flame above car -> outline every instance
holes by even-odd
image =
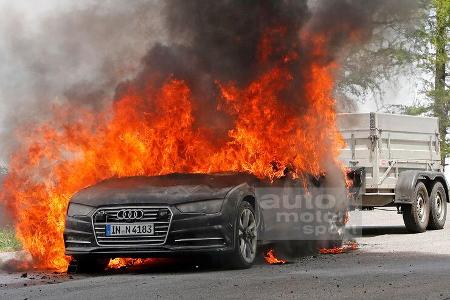
[[[89,196],[96,190],[85,188],[112,177],[154,176],[175,173],[245,172],[270,181],[285,175],[287,168],[296,178],[310,175],[319,176],[325,173],[328,165],[335,163],[343,141],[336,127],[335,101],[333,97],[334,78],[338,65],[332,51],[342,42],[360,38],[359,31],[340,21],[339,26],[313,27],[302,26],[305,13],[285,8],[286,2],[257,4],[259,10],[248,10],[265,16],[256,15],[251,21],[260,24],[246,30],[237,31],[234,22],[229,29],[238,35],[227,38],[230,57],[220,57],[213,59],[219,66],[232,56],[240,67],[235,78],[207,71],[209,64],[202,64],[193,58],[193,66],[185,72],[167,72],[155,66],[177,65],[176,55],[180,50],[158,52],[162,46],[153,49],[144,62],[153,62],[134,79],[126,81],[118,87],[114,100],[110,105],[99,111],[68,103],[53,107],[50,120],[27,124],[17,132],[18,146],[10,159],[9,172],[3,184],[1,198],[14,218],[17,235],[24,247],[33,256],[33,267],[65,270],[70,259],[64,255],[63,229],[65,216],[70,198],[81,190],[74,198],[75,202],[101,201]],[[113,192],[115,179],[99,184],[97,188],[111,188],[112,198],[122,196]],[[208,51],[222,50],[219,38],[199,35],[216,41],[216,49],[204,49],[206,57]],[[171,60],[157,61],[151,54],[169,53]],[[189,190],[189,195],[201,198],[201,191]],[[214,33],[229,33],[219,24]],[[252,62],[241,61],[244,51]],[[217,197],[222,196],[225,190],[217,189]],[[211,93],[202,93],[202,83]],[[170,195],[172,187],[164,188],[166,194]],[[251,5],[238,1],[234,5]],[[141,180],[129,178],[128,183]],[[203,67],[196,69],[195,61]],[[213,123],[221,129],[218,134]],[[197,73],[194,78],[185,74]],[[245,67],[251,65],[251,73]],[[298,6],[295,0],[290,5]]]

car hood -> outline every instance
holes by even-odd
[[[149,177],[145,176],[108,179],[90,187],[84,189],[77,193],[72,197],[71,202],[97,207],[107,205],[148,204],[164,204],[171,205],[201,200],[225,198],[229,191],[235,187],[244,184],[249,184],[257,180],[254,176],[246,174],[236,173],[238,174],[173,174]]]

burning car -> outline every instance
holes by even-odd
[[[255,259],[260,217],[260,211],[251,183],[256,181],[256,177],[245,174],[173,174],[151,177],[133,177],[107,180],[81,191],[72,197],[68,208],[64,236],[66,254],[73,257],[80,270],[100,269],[105,267],[111,257],[156,257],[185,254],[215,253],[225,257],[228,263],[235,267],[244,268],[251,266]]]
[[[99,270],[105,267],[111,258],[120,257],[158,257],[206,254],[216,256],[228,266],[238,268],[249,268],[256,258],[258,242],[267,242],[289,231],[294,226],[288,222],[286,228],[278,226],[279,231],[273,231],[274,222],[268,212],[263,209],[263,197],[258,194],[258,188],[269,185],[252,175],[243,173],[181,174],[177,173],[159,176],[115,178],[106,180],[82,190],[73,196],[69,203],[64,234],[65,254],[73,257],[72,265],[83,271]]]
[[[237,197],[235,205],[244,199],[239,191],[245,187],[240,180],[226,186],[204,186],[191,179],[182,182],[193,193],[185,193],[177,183],[155,185],[145,183],[171,178],[125,178],[140,175],[151,176],[181,172],[185,173],[248,172],[260,179],[279,179],[289,164],[298,175],[321,176],[330,164],[337,161],[343,142],[336,125],[335,77],[341,55],[338,50],[368,35],[357,22],[343,23],[339,17],[334,25],[316,26],[316,22],[329,19],[319,14],[316,20],[309,20],[306,1],[224,1],[173,1],[165,7],[162,19],[167,26],[168,43],[155,42],[139,62],[129,64],[125,58],[125,68],[113,67],[114,81],[95,80],[91,83],[108,82],[108,86],[95,88],[81,88],[77,85],[59,101],[46,103],[37,111],[49,111],[38,118],[25,119],[15,131],[14,151],[9,159],[9,172],[2,186],[0,201],[6,205],[21,243],[33,258],[33,268],[66,271],[69,261],[67,254],[90,265],[89,257],[116,257],[120,255],[147,256],[196,249],[224,251],[235,249],[237,209],[228,210],[229,197]],[[197,212],[218,207],[222,200],[221,211],[215,214],[204,214]],[[127,237],[116,235],[124,230],[129,236],[134,228],[138,233]],[[286,224],[298,214],[285,213]],[[134,223],[151,223],[146,227],[129,227]],[[201,17],[192,22],[192,16],[200,13]],[[130,74],[123,75],[121,69],[130,69]],[[258,223],[258,208],[255,204],[255,218]],[[148,239],[139,237],[144,229]],[[257,232],[266,234],[267,226]],[[74,194],[66,217],[69,200]],[[144,210],[143,206],[150,206],[152,210]],[[197,240],[206,237],[215,239]]]

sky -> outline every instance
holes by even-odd
[[[376,112],[382,110],[383,105],[410,105],[417,102],[416,100],[420,99],[420,84],[422,79],[418,76],[411,75],[413,76],[400,75],[399,77],[394,78],[390,81],[383,84],[383,88],[384,94],[381,100],[375,99],[374,96],[370,96],[366,99],[361,99],[358,105],[358,112]]]

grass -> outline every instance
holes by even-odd
[[[20,250],[21,246],[20,242],[16,239],[14,231],[10,228],[0,228],[0,252],[15,251]]]

